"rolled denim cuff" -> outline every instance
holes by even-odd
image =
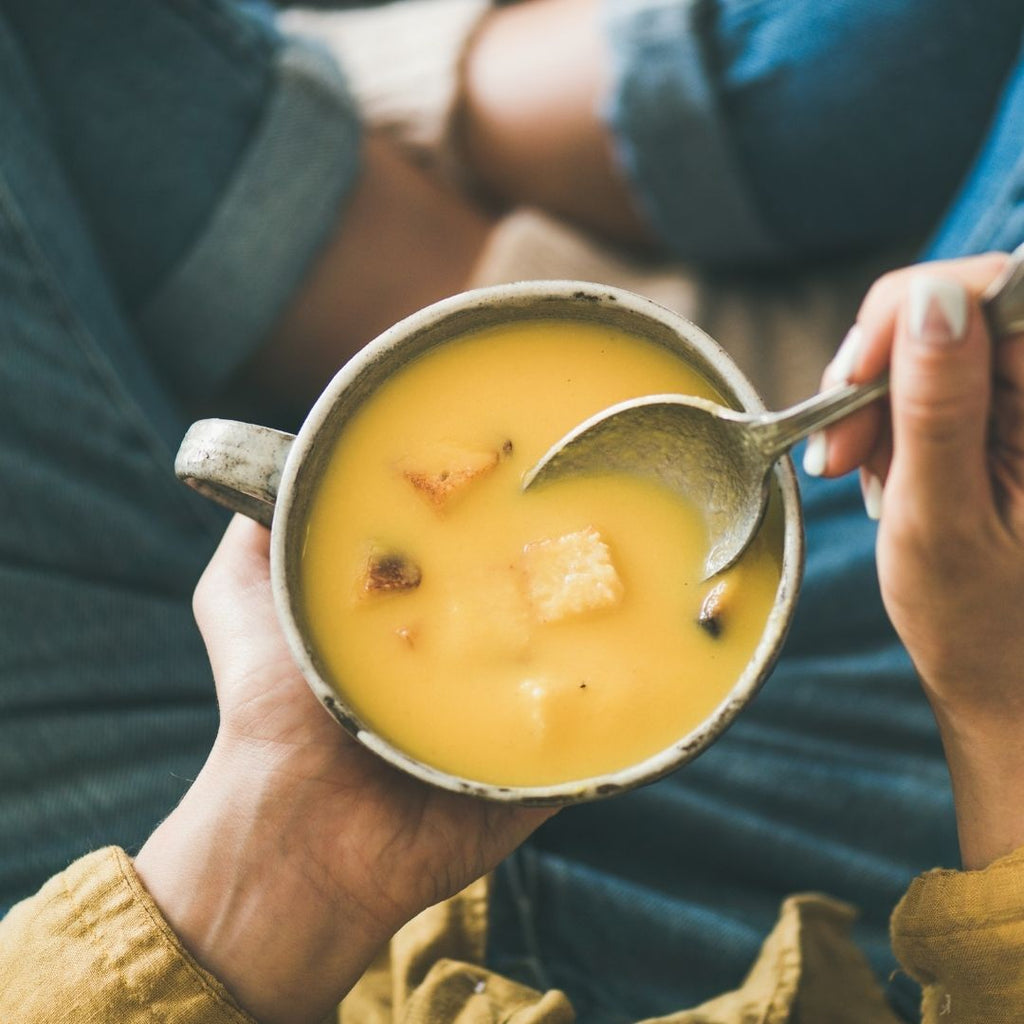
[[[778,254],[782,246],[770,236],[755,208],[734,154],[710,58],[710,5],[703,0],[606,0],[602,14],[611,57],[610,89],[601,113],[613,136],[617,159],[632,187],[634,198],[650,227],[679,258],[707,263],[730,264],[759,261]]]
[[[139,327],[171,386],[183,400],[202,398],[215,392],[263,342],[302,281],[313,259],[335,229],[359,168],[360,123],[339,69],[327,54],[307,44],[291,40],[280,45],[272,69],[272,85],[264,111],[236,171],[198,239],[139,314]]]

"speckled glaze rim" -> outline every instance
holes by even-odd
[[[316,651],[303,632],[299,587],[291,585],[299,566],[306,507],[334,436],[347,418],[379,382],[414,357],[447,340],[510,318],[577,318],[615,324],[658,341],[689,358],[725,397],[750,412],[765,408],[757,392],[725,351],[698,327],[655,302],[624,290],[580,281],[537,281],[495,286],[463,293],[418,311],[384,332],[341,369],[316,402],[288,451],[278,489],[271,544],[272,578],[278,613],[293,654],[314,693],[337,721],[362,744],[402,771],[443,789],[498,801],[538,805],[568,804],[604,797],[657,780],[697,756],[723,733],[768,677],[788,632],[803,572],[804,556],[803,525],[795,471],[789,458],[780,460],[775,472],[783,509],[783,555],[779,588],[764,633],[748,665],[726,697],[706,720],[666,749],[630,767],[601,775],[548,786],[501,786],[453,776],[409,756],[367,727],[326,679]]]
[[[309,686],[328,711],[356,739],[392,765],[436,787],[497,801],[541,805],[569,804],[604,797],[657,780],[697,756],[723,733],[765,681],[781,650],[792,619],[804,566],[803,522],[795,471],[789,457],[779,460],[774,473],[784,516],[781,581],[764,632],[747,666],[721,703],[702,723],[668,747],[637,764],[613,772],[549,786],[502,786],[454,776],[410,756],[371,730],[345,702],[342,682],[332,686],[304,626],[299,575],[308,509],[335,438],[369,395],[404,365],[434,347],[480,329],[523,319],[574,319],[611,325],[644,337],[687,359],[729,403],[751,412],[765,409],[757,392],[725,351],[698,327],[655,302],[625,290],[579,281],[530,281],[465,292],[418,311],[380,335],[340,370],[314,405],[297,435],[230,420],[203,420],[193,424],[181,444],[175,466],[178,477],[208,497],[271,527],[271,580],[278,616],[292,653]]]

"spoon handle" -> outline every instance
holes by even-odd
[[[881,377],[867,384],[846,383],[818,394],[784,410],[759,417],[752,425],[756,428],[757,444],[770,461],[774,461],[795,444],[813,432],[824,428],[884,396],[889,391],[889,376],[887,372]]]
[[[827,426],[885,395],[890,387],[887,371],[882,377],[864,384],[844,384],[821,393],[779,412],[767,414],[756,421],[757,444],[772,461],[811,433]],[[1024,243],[1014,251],[1004,271],[990,286],[980,301],[993,336],[997,339],[1024,332]]]

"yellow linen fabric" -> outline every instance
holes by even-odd
[[[254,1024],[253,1019],[239,1009],[222,985],[185,951],[136,876],[129,856],[113,846],[88,855],[48,881],[37,894],[12,908],[0,924],[0,1020],[6,1024],[210,1024]]]
[[[914,880],[891,917],[893,950],[910,975],[924,986],[925,1021],[941,1024],[1017,1024],[1024,1019],[1024,847],[978,871],[933,870]]]
[[[400,932],[342,1004],[338,1017],[341,1024],[486,1024],[499,1020],[523,1024],[562,1024],[576,1019],[569,1003],[561,992],[540,993],[487,972],[482,966],[486,931],[486,883],[482,879],[454,899],[424,912]],[[741,988],[693,1008],[656,1019],[659,1024],[780,1024],[796,1020],[813,1024],[899,1024],[890,1011],[865,959],[847,935],[855,914],[851,907],[816,893],[791,897],[784,902],[777,922]]]
[[[22,1024],[108,1024],[255,1024],[220,983],[193,960],[168,927],[121,849],[108,848],[80,859],[15,908],[0,923],[0,1021]],[[932,871],[915,880],[893,916],[893,946],[904,968],[925,986],[925,1024],[997,1024],[1024,1019],[1024,853],[1023,849],[978,872]],[[562,992],[539,992],[495,975],[482,966],[486,935],[487,883],[482,879],[453,899],[429,909],[399,932],[338,1009],[340,1024],[567,1024],[576,1017]],[[850,907],[820,894],[789,897],[740,989],[644,1024],[896,1024],[866,963],[847,933],[856,913]]]

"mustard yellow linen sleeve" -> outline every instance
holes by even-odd
[[[219,982],[199,966],[183,948],[135,874],[131,860],[123,850],[112,847],[88,855],[48,881],[38,893],[13,907],[0,924],[0,1020],[28,1024],[110,1024],[113,1020],[121,1024],[255,1024],[252,1018],[241,1010]]]
[[[915,879],[892,916],[892,941],[894,952],[906,971],[923,986],[923,1024],[1015,1024],[1024,1019],[1024,847],[978,871],[933,870]]]

